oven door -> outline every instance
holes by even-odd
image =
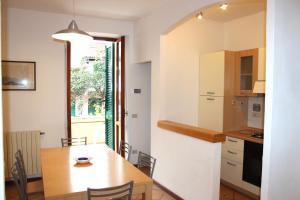
[[[263,145],[261,144],[255,143],[247,141],[245,141],[244,146],[244,152],[243,171],[243,180],[256,186],[261,187],[261,181],[262,167],[262,163]]]

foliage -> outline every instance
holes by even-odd
[[[94,61],[92,66],[88,66],[87,57],[82,58],[81,62],[81,66],[78,68],[71,68],[71,100],[73,103],[80,102],[84,99],[95,98],[101,99],[101,102],[105,100],[105,49],[98,49],[97,54]],[[102,108],[95,107],[96,111],[100,111]]]

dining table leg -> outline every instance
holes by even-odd
[[[143,193],[143,200],[152,200],[152,184],[147,184],[146,187],[145,193]]]

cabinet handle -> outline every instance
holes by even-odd
[[[237,143],[239,141],[231,140],[233,139],[228,139],[228,141]]]
[[[231,154],[236,155],[238,153],[228,150],[227,152]]]
[[[206,92],[206,93],[211,95],[215,94],[215,92]]]
[[[236,164],[234,164],[230,162],[227,161],[227,164],[231,166],[236,167]]]
[[[214,101],[216,99],[212,98],[205,98],[210,101]]]

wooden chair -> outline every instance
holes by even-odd
[[[73,146],[83,145],[87,145],[87,137],[83,137],[79,138],[61,138],[61,141],[62,147]]]
[[[15,154],[16,163],[15,163],[17,167],[16,169],[18,169],[20,178],[21,178],[24,185],[25,190],[27,194],[43,193],[43,184],[42,180],[39,180],[28,182],[28,179],[25,166],[23,155],[21,151],[19,149]]]
[[[89,200],[97,199],[98,200],[130,200],[132,199],[133,181],[131,181],[127,183],[126,184],[114,187],[99,189],[93,189],[89,188],[87,189],[88,199]]]
[[[147,154],[140,151],[138,157],[138,162],[137,166],[139,169],[150,177],[152,178],[153,177],[154,167],[155,169],[156,160],[155,158]]]
[[[28,196],[26,190],[26,184],[23,179],[20,167],[17,162],[15,162],[11,169],[11,174],[14,182],[16,186],[19,197],[20,200],[28,200]]]
[[[126,161],[127,160],[129,161],[131,156],[132,148],[132,146],[127,143],[123,141],[121,141],[120,144],[118,154],[123,155],[126,157]],[[127,153],[127,157],[126,156]]]

